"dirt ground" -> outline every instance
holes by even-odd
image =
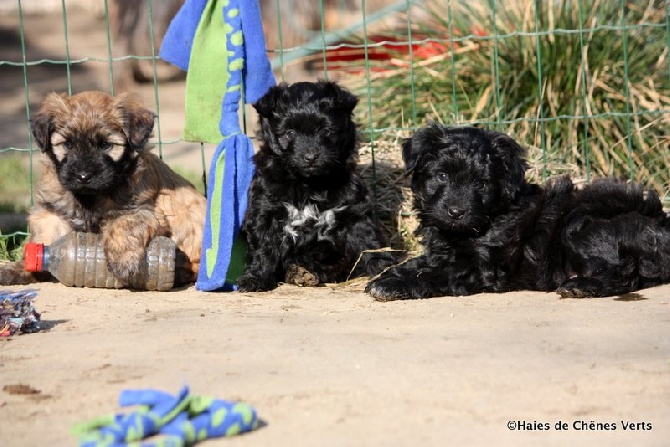
[[[266,426],[240,437],[206,442],[202,445],[257,446],[440,446],[444,445],[551,446],[562,445],[665,446],[670,438],[670,286],[659,287],[619,299],[561,300],[553,293],[515,293],[383,303],[377,303],[355,286],[307,289],[284,285],[270,294],[204,293],[192,289],[160,293],[68,288],[59,284],[41,284],[36,304],[47,330],[0,341],[0,384],[29,386],[35,394],[15,395],[0,390],[0,424],[4,446],[63,446],[75,443],[68,431],[73,424],[119,410],[117,399],[122,389],[155,388],[174,392],[187,383],[195,394],[246,402],[255,407]],[[508,421],[549,424],[547,431],[509,430]],[[642,422],[648,430],[624,431],[622,423]],[[613,431],[587,430],[590,422],[614,425]],[[558,422],[568,423],[567,431],[554,429]]]
[[[153,388],[176,392],[187,383],[195,394],[247,402],[256,408],[265,425],[257,431],[236,438],[208,441],[202,445],[257,446],[440,446],[444,445],[551,446],[563,445],[666,446],[670,435],[670,285],[615,299],[561,300],[553,293],[516,293],[377,304],[357,286],[308,289],[286,286],[266,294],[200,293],[192,288],[165,293],[70,288],[52,283],[40,285],[36,307],[42,314],[44,331],[0,341],[0,446],[73,446],[75,439],[68,433],[72,424],[120,410],[116,402],[122,389]],[[88,13],[69,14],[70,57],[74,60],[89,57],[93,60],[71,67],[72,90],[110,89],[103,26]],[[173,143],[162,146],[164,157],[172,166],[201,170],[200,145],[178,142],[183,124],[183,83],[159,84],[157,101],[152,85],[137,87],[151,108],[160,112],[160,138]],[[0,147],[28,147],[23,68],[0,64]],[[28,60],[64,59],[65,49],[60,12],[25,16]],[[48,91],[68,91],[66,66],[42,64],[28,66],[29,100],[33,111]],[[21,60],[17,16],[0,14],[1,60]],[[527,428],[548,424],[548,430],[509,430],[509,421],[520,421]],[[12,385],[23,385],[31,394],[14,394]],[[589,423],[609,426],[610,430],[589,430]],[[623,429],[631,422],[646,430]],[[566,423],[567,430],[556,430],[556,424]]]

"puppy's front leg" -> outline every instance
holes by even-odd
[[[414,299],[448,295],[448,280],[434,268],[429,266],[425,256],[418,256],[398,265],[392,267],[382,273],[367,284],[365,291],[370,294],[378,301],[388,301],[404,299]]]
[[[245,292],[253,292],[268,291],[278,286],[278,276],[281,269],[282,261],[280,251],[282,233],[279,224],[279,217],[273,214],[254,217],[247,216],[245,224],[248,245],[247,252],[247,265],[245,271],[237,280],[238,291]]]
[[[121,215],[107,221],[101,229],[103,249],[105,253],[110,271],[124,284],[129,284],[132,277],[139,272],[142,265],[145,261],[146,247],[153,238],[159,235],[160,224],[151,210],[140,210]]]
[[[267,291],[276,288],[278,284],[277,279],[277,273],[280,263],[278,254],[274,248],[270,246],[265,246],[257,249],[250,253],[247,260],[248,264],[246,269],[242,275],[237,280],[238,291],[243,292],[256,292]]]

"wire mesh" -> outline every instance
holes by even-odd
[[[288,82],[321,78],[339,81],[361,97],[357,115],[374,187],[380,182],[377,164],[388,159],[400,162],[398,141],[431,119],[450,125],[486,125],[512,134],[530,149],[531,163],[538,179],[564,172],[589,180],[593,177],[614,175],[642,182],[656,189],[667,200],[670,189],[670,54],[670,3],[666,0],[618,0],[482,0],[467,2],[452,0],[260,0],[269,53],[278,80]],[[10,189],[0,174],[0,213],[23,211],[33,203],[36,174],[33,166],[39,155],[29,130],[29,117],[49,90],[76,93],[91,88],[115,93],[135,89],[159,116],[152,141],[161,157],[183,174],[190,173],[195,183],[204,183],[212,147],[181,140],[183,77],[162,65],[157,53],[170,15],[182,3],[178,0],[0,0],[0,31],[5,41],[0,49],[0,79],[4,81],[5,104],[0,106],[0,125],[13,131],[0,133],[0,164],[9,166],[9,158],[20,158],[28,174]],[[3,228],[0,219],[0,239],[25,234],[25,228]],[[253,113],[242,112],[244,127],[250,134],[255,127]],[[133,26],[124,25],[123,8],[132,8]]]

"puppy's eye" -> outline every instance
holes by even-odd
[[[66,150],[70,150],[72,147],[72,143],[69,141],[67,140],[63,142],[63,145]]]
[[[109,142],[105,141],[99,143],[99,149],[103,151],[106,151],[112,148],[113,145]]]
[[[446,182],[448,178],[447,174],[443,172],[439,172],[437,175],[438,182],[439,181],[443,183]]]
[[[284,135],[286,139],[292,140],[295,138],[296,134],[296,133],[294,130],[290,129],[286,131]]]

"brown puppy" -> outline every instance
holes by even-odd
[[[161,235],[171,237],[178,246],[176,285],[194,281],[199,267],[202,234],[207,200],[187,181],[174,172],[145,146],[154,126],[155,114],[144,107],[138,99],[128,93],[113,97],[101,92],[92,91],[70,96],[51,93],[31,121],[33,137],[46,157],[35,206],[31,209],[28,221],[31,241],[50,244],[62,236],[73,231],[101,233],[104,249],[110,270],[124,283],[138,271],[145,258],[145,249],[151,239]],[[35,278],[23,270],[21,262],[0,270],[0,285],[32,282]]]

